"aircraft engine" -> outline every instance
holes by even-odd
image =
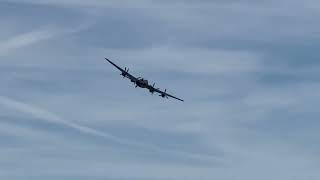
[[[124,79],[127,75],[129,71],[129,70],[130,69],[125,67],[125,72],[123,72],[119,75],[123,76]]]
[[[155,90],[153,89],[151,89],[154,88],[155,84],[154,82],[152,86],[153,87],[149,89],[149,92],[152,94],[154,94]]]
[[[166,93],[166,88],[164,92],[165,93],[163,93],[160,95],[158,96],[160,96],[163,98],[168,98],[167,94]]]

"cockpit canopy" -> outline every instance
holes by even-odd
[[[142,79],[142,80],[144,84],[148,84],[148,80]]]
[[[142,83],[148,85],[148,80],[144,79],[140,77],[137,79]]]

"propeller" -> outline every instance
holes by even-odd
[[[167,98],[168,100],[168,96],[166,94],[166,88],[164,92],[165,93],[163,93],[160,95],[158,96],[160,96],[163,98]]]
[[[123,76],[124,79],[129,71],[129,68],[126,68],[126,66],[124,71],[126,72],[121,72],[123,73],[119,74]]]
[[[155,91],[154,90],[155,83],[154,82],[152,86],[153,88],[154,89],[150,89],[149,92],[153,95]]]
[[[168,97],[165,93],[165,96],[168,100]],[[165,92],[166,94],[166,90],[165,88]]]

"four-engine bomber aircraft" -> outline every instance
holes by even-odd
[[[121,75],[125,78],[131,79],[129,80],[135,84],[135,87],[145,88],[149,90],[149,92],[153,94],[155,92],[159,93],[161,97],[166,98],[170,97],[181,101],[185,101],[181,99],[171,95],[166,92],[166,88],[165,91],[163,91],[159,90],[159,88],[155,88],[155,83],[152,84],[154,85],[150,85],[147,80],[140,77],[137,78],[130,74],[129,72],[129,68],[127,68],[123,69],[118,66],[108,59],[106,57],[105,59],[119,70],[121,71]]]

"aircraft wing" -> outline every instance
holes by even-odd
[[[165,89],[165,91],[158,90],[160,89],[154,88],[154,87],[149,85],[148,89],[151,91],[152,91],[156,92],[160,94],[160,96],[165,97],[170,97],[178,100],[183,102],[185,101],[181,99],[167,93]]]
[[[122,74],[125,78],[126,77],[132,81],[130,82],[135,82],[139,80],[128,72],[129,70],[130,69],[125,69],[125,70],[121,68],[108,59],[106,57],[105,60],[106,60],[114,66],[119,70],[121,71],[121,76]]]

